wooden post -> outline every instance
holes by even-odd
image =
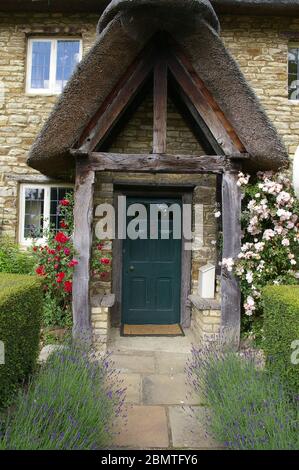
[[[74,246],[78,254],[79,263],[75,269],[73,279],[73,339],[91,339],[91,328],[90,313],[89,290],[90,263],[92,240],[93,199],[95,172],[91,170],[86,169],[84,163],[78,162],[76,170],[75,201],[74,208]]]
[[[153,135],[153,154],[161,154],[166,153],[167,127],[167,63],[163,58],[159,58],[155,66],[154,73],[154,112]]]
[[[241,193],[237,183],[237,172],[224,172],[222,183],[222,210],[223,232],[223,258],[231,258],[235,259],[239,254],[241,245]],[[238,281],[234,275],[225,268],[222,268],[221,285],[221,293],[222,297],[221,304],[222,317],[221,324],[221,341],[238,350],[240,339],[241,294]]]

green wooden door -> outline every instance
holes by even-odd
[[[123,242],[123,271],[122,294],[122,322],[128,324],[169,324],[180,323],[181,257],[181,239],[173,239],[173,220],[170,216],[169,227],[169,239],[161,239],[161,218],[158,227],[158,239],[149,239],[150,223],[149,216],[150,204],[165,204],[169,206],[174,203],[181,205],[181,201],[176,199],[161,199],[127,198],[127,207],[135,203],[143,204],[146,208],[147,214],[147,222],[148,238],[132,240],[128,238]],[[129,224],[130,218],[126,218]]]

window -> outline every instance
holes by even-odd
[[[288,54],[288,94],[289,100],[299,100],[299,44],[290,44]]]
[[[39,185],[22,184],[20,190],[20,216],[19,239],[21,244],[31,244],[33,239],[38,240],[43,240],[46,232],[49,228],[52,230],[58,231],[60,226],[61,217],[58,210],[59,201],[63,199],[66,195],[68,193],[73,191],[72,186],[68,185],[57,185],[53,186],[45,185]]]
[[[82,41],[79,39],[63,38],[65,39],[37,38],[30,38],[28,41],[28,47],[27,76],[26,91],[30,93],[40,94],[47,93],[60,93],[63,89],[82,56]]]

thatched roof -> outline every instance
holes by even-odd
[[[0,5],[0,11],[9,12],[15,11],[22,12],[69,12],[73,13],[80,12],[84,12],[100,14],[109,4],[109,0],[40,0],[36,1],[24,0],[1,0]],[[217,13],[259,14],[269,14],[290,15],[299,13],[299,0],[211,0],[211,4],[215,9]]]
[[[254,93],[250,88],[235,61],[228,52],[219,36],[219,26],[216,14],[208,0],[113,0],[103,14],[99,22],[96,42],[80,64],[70,80],[30,151],[28,165],[50,176],[66,177],[72,170],[74,163],[69,151],[79,137],[82,131],[101,104],[115,86],[130,64],[154,33],[160,30],[169,32],[181,46],[185,53],[190,59],[196,71],[205,83],[232,125],[251,157],[249,164],[250,169],[277,169],[288,163],[287,153],[275,129],[261,107]]]

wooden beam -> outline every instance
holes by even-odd
[[[189,328],[191,325],[191,304],[189,300],[189,296],[191,293],[191,286],[192,264],[192,250],[185,250],[185,244],[191,241],[186,239],[183,232],[182,237],[182,242],[181,265],[181,325],[185,328]],[[188,192],[182,193],[182,205],[187,204],[192,205],[193,197],[193,192]]]
[[[76,169],[75,199],[74,210],[74,246],[79,258],[79,263],[75,269],[73,279],[73,337],[76,339],[86,339],[91,338],[91,327],[89,297],[89,283],[90,263],[92,240],[93,201],[95,175],[94,171],[88,169],[79,162]]]
[[[227,130],[224,126],[222,120],[222,113],[216,106],[215,102],[211,100],[211,96],[204,87],[204,85],[197,79],[195,79],[196,75],[192,74],[192,77],[189,73],[173,54],[171,54],[168,59],[168,66],[173,76],[184,92],[189,98],[196,110],[204,121],[217,142],[223,150],[226,155],[241,153],[239,149],[232,140]]]
[[[173,85],[172,89],[179,106],[186,112],[186,110],[191,117],[193,122],[192,124],[193,131],[196,135],[201,145],[205,148],[204,144],[208,145],[208,152],[206,153],[211,153],[211,148],[213,153],[220,155],[224,154],[222,147],[218,143],[214,137],[194,105],[189,98],[183,91],[181,87],[173,79]]]
[[[237,183],[237,173],[224,172],[222,182],[222,213],[223,235],[223,258],[236,258],[240,252],[241,246],[241,193]],[[222,268],[221,289],[221,300],[222,322],[221,329],[222,341],[238,350],[240,339],[241,300],[239,284],[235,276],[225,268]]]
[[[160,173],[181,174],[204,173],[213,173],[218,174],[230,168],[230,161],[224,156],[205,156],[183,155],[176,155],[138,154],[117,154],[93,152],[88,159],[83,160],[85,167],[91,171],[129,172],[136,173]]]
[[[202,92],[206,98],[211,107],[217,115],[218,118],[227,132],[235,146],[238,151],[242,153],[246,151],[244,146],[233,127],[206,86],[195,70],[190,60],[186,55],[179,44],[168,34],[165,40],[168,44],[168,47],[172,49],[175,55],[179,61],[188,73],[196,85]]]
[[[149,76],[153,69],[154,63],[154,55],[152,50],[139,58],[138,62],[132,65],[99,109],[83,133],[79,141],[79,149],[83,152],[89,152],[95,149],[95,147],[101,144],[107,135],[115,125],[129,105],[133,101],[141,87]]]
[[[153,131],[153,153],[156,154],[166,153],[167,125],[167,76],[168,70],[166,61],[162,58],[159,58],[155,66],[154,71],[154,91],[153,95],[154,101],[154,107],[153,111],[154,116]]]

